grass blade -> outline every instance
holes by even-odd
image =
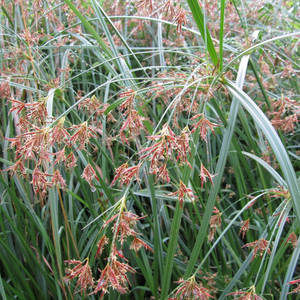
[[[187,0],[187,2],[190,8],[198,28],[200,32],[211,58],[214,65],[218,67],[219,61],[212,39],[205,22],[203,13],[200,6],[199,2],[196,0]]]
[[[213,178],[214,185],[211,190],[209,196],[202,221],[202,225],[197,236],[196,240],[191,257],[188,264],[184,277],[186,279],[192,274],[195,264],[200,252],[205,239],[207,236],[207,230],[209,225],[209,221],[211,217],[215,203],[219,190],[227,158],[231,143],[232,136],[235,128],[236,119],[238,111],[239,106],[237,100],[233,99],[229,115],[226,131],[224,137],[222,146],[218,162],[215,173],[219,174]],[[237,83],[239,86],[243,86],[244,79],[246,72],[249,56],[245,56],[242,60],[240,65],[237,79]]]
[[[274,128],[263,112],[261,110],[246,93],[241,90],[238,86],[231,81],[227,80],[225,85],[235,98],[246,108],[258,125],[265,135],[269,142],[274,152],[285,178],[288,187],[290,191],[293,202],[293,206],[295,210],[297,220],[300,225],[300,205],[298,201],[300,197],[300,190],[299,186],[295,172],[285,148],[280,139]]]

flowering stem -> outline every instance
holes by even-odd
[[[120,221],[120,217],[123,210],[124,209],[126,208],[126,195],[128,194],[129,186],[128,186],[124,194],[120,200],[118,201],[118,205],[117,210],[118,208],[119,212],[116,223],[115,228],[118,228]],[[118,234],[117,229],[114,233],[112,243],[111,241],[111,245],[114,245],[116,242],[116,241]],[[112,246],[110,250],[110,256],[113,250],[113,246]]]
[[[77,248],[76,242],[75,241],[69,224],[63,202],[60,191],[58,186],[56,184],[57,191],[60,201],[63,214],[65,225],[67,228],[71,237],[74,247],[76,251],[76,253],[78,257],[78,260],[80,257],[79,252]],[[68,234],[66,230],[66,238],[67,242],[68,254],[69,259],[71,259],[69,251],[69,243]]]
[[[28,35],[27,22],[26,22],[24,10],[23,3],[24,2],[20,1],[21,10],[22,14],[25,31],[27,43],[28,45],[29,59],[31,63],[34,76],[35,80],[36,87],[36,91],[39,99],[39,88],[38,83],[36,78],[39,78],[36,75],[35,69],[34,62],[31,51],[30,40]]]

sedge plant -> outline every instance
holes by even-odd
[[[300,24],[299,5],[296,1],[238,0],[203,1],[143,0],[121,1],[81,0],[25,1],[5,1],[1,2],[0,27],[1,42],[0,63],[0,79],[2,152],[0,223],[1,228],[0,251],[1,264],[0,289],[1,299],[204,299],[296,299],[300,288],[298,261],[300,252],[299,239],[300,209],[298,124],[300,85]]]

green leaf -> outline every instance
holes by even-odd
[[[186,280],[192,273],[194,268],[203,244],[205,239],[207,238],[207,232],[215,203],[219,191],[224,170],[227,160],[233,134],[235,127],[239,104],[235,98],[234,98],[232,102],[227,125],[226,132],[225,132],[219,158],[216,169],[216,175],[213,180],[214,185],[211,189],[207,203],[202,221],[202,225],[198,233],[196,240],[184,277]],[[237,78],[237,83],[239,86],[243,86],[245,76],[248,62],[250,56],[244,56],[240,64],[238,73]]]
[[[96,31],[89,23],[86,19],[78,10],[73,3],[69,0],[64,0],[65,2],[76,15],[80,20],[84,26],[89,32],[96,40],[99,44],[103,50],[107,55],[109,58],[113,58],[114,56],[112,52],[108,47],[106,44]],[[114,62],[117,67],[118,67],[118,63]]]
[[[299,201],[300,195],[300,190],[296,175],[292,164],[287,153],[285,148],[273,126],[265,115],[252,99],[235,84],[231,81],[227,80],[224,85],[232,94],[248,111],[256,122],[259,127],[264,133],[272,148],[284,175],[285,180],[291,194],[292,199],[298,224],[300,224],[300,205]]]
[[[187,1],[192,13],[195,20],[198,28],[204,41],[205,45],[206,48],[209,53],[213,63],[216,66],[218,66],[219,61],[213,42],[210,34],[206,25],[205,19],[198,0],[187,0]]]

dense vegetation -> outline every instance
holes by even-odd
[[[300,140],[298,120],[300,109],[300,3],[295,1],[241,0],[224,1],[168,0],[105,1],[97,0],[2,0],[0,19],[1,50],[0,67],[1,126],[2,144],[0,187],[1,196],[0,215],[0,294],[2,299],[212,299],[300,299],[299,259],[300,191]]]

